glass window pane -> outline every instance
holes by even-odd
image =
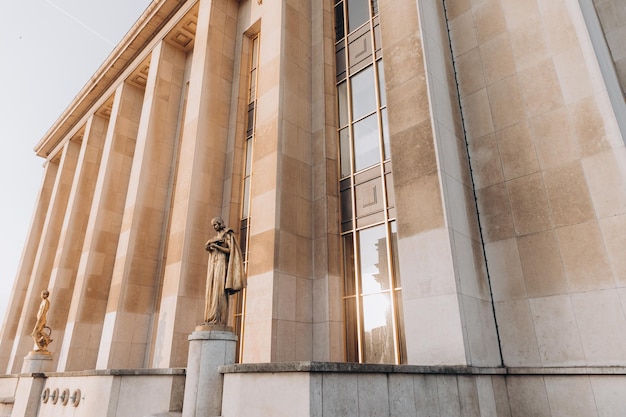
[[[247,122],[247,136],[250,136],[252,133],[254,125],[254,103],[250,103],[248,107]]]
[[[355,170],[359,171],[380,162],[380,154],[378,128],[378,123],[376,113],[354,124],[354,136]]]
[[[258,36],[253,39],[252,44],[252,59],[251,68],[257,68],[258,64],[258,52],[259,38]]]
[[[256,70],[252,70],[250,74],[250,82],[249,97],[249,101],[247,102],[252,103],[256,98]]]
[[[349,129],[345,128],[339,132],[340,138],[340,154],[341,176],[342,178],[351,174],[350,152]]]
[[[369,0],[347,0],[348,26],[348,32],[351,32],[360,26],[368,20],[369,20]]]
[[[346,321],[345,325],[346,331],[346,346],[347,362],[359,362],[358,347],[358,334],[357,321],[356,298],[349,298],[345,300],[345,315]]]
[[[390,297],[388,293],[364,296],[362,300],[363,306],[363,360],[367,363],[395,363],[395,352]]]
[[[341,222],[347,222],[352,220],[352,189],[350,188],[341,192]]]
[[[366,69],[351,77],[351,88],[352,112],[353,120],[356,120],[372,112],[376,109],[376,105],[375,88],[373,67],[371,66]]]
[[[250,175],[251,171],[252,148],[252,140],[251,138],[246,140],[246,155],[245,170],[244,175],[246,176]]]
[[[389,160],[391,158],[390,141],[389,127],[388,123],[387,110],[386,108],[381,110],[381,114],[383,135],[384,157],[385,160]]]
[[[345,81],[337,85],[338,102],[339,120],[339,127],[345,127],[348,123],[348,107],[347,84]]]
[[[354,249],[353,234],[348,234],[343,236],[344,271],[345,272],[344,279],[345,296],[351,296],[356,295],[356,289],[354,267]]]
[[[242,254],[244,258],[245,258],[247,246],[247,241],[248,231],[247,227],[242,227],[240,230],[240,241],[239,243]]]
[[[345,50],[345,46],[344,42],[339,43],[341,44],[336,45],[336,81],[340,81],[346,78],[346,63]]]
[[[341,39],[345,36],[344,23],[344,18],[343,5],[341,3],[335,6],[335,29],[336,37],[335,41],[339,41]]]
[[[361,285],[361,294],[367,294],[378,293],[389,289],[389,281],[387,257],[386,242],[386,225],[380,225],[371,228],[365,229],[359,232],[359,246]]]
[[[246,177],[244,181],[244,188],[242,204],[242,218],[246,218],[249,216],[249,212],[250,190],[250,178],[252,177]]]

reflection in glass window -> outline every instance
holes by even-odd
[[[341,176],[342,178],[350,175],[351,171],[350,145],[349,130],[348,128],[344,128],[339,134],[340,138],[340,146],[341,168]]]
[[[373,67],[371,66],[351,77],[352,109],[352,119],[357,120],[369,113],[376,110],[376,92],[375,88]]]
[[[338,82],[344,80],[346,76],[346,57],[345,46],[343,42],[336,45],[336,79]]]
[[[340,174],[340,208],[343,257],[346,358],[349,362],[386,363],[402,363],[406,357],[402,321],[401,290],[397,265],[397,252],[392,167],[390,156],[390,140],[387,116],[383,60],[378,13],[378,2],[374,0],[335,0],[337,77],[338,115],[337,138],[339,142]]]
[[[369,0],[347,0],[348,18],[348,31],[352,32],[364,23],[370,18],[369,13]]]
[[[335,41],[341,40],[345,35],[344,27],[344,23],[343,4],[339,3],[335,8],[335,31],[336,37]]]
[[[389,279],[387,263],[386,225],[380,225],[371,228],[365,229],[359,232],[359,249],[361,280],[361,294],[375,294],[389,289]]]
[[[392,322],[391,303],[389,293],[381,294],[367,295],[362,298],[363,306],[363,324],[364,332],[363,353],[364,361],[368,363],[395,363],[395,350],[393,329]]]
[[[374,114],[354,124],[354,142],[355,164],[355,170],[359,171],[380,162],[379,140],[378,125],[376,114]]]
[[[348,110],[347,83],[344,81],[337,86],[338,98],[339,122],[339,126],[342,127],[347,125],[349,121],[348,118]]]

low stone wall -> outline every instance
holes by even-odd
[[[9,376],[4,376],[0,375],[0,417],[10,416],[13,408],[17,386],[17,378]]]
[[[271,364],[246,364],[223,367],[224,378],[223,417],[263,416],[274,417],[384,416],[395,417],[436,416],[457,417],[497,417],[559,416],[578,417],[626,415],[626,368],[495,368],[398,366],[300,362]]]
[[[25,374],[13,377],[17,382],[17,389],[15,409],[12,417],[34,416],[43,417],[62,417],[66,416],[79,417],[133,417],[172,412],[182,412],[185,377],[184,369],[126,369],[59,373]]]

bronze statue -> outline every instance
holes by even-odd
[[[246,278],[243,266],[243,258],[232,229],[226,227],[223,220],[219,217],[215,217],[210,221],[216,232],[215,236],[206,242],[205,248],[209,253],[206,287],[206,294],[204,318],[204,325],[217,325],[226,326],[228,321],[228,297],[246,287]]]
[[[41,301],[37,315],[37,319],[31,335],[34,341],[34,351],[38,353],[48,353],[47,346],[53,341],[50,337],[51,333],[50,327],[46,326],[47,320],[47,315],[50,305],[50,301],[48,300],[49,292],[45,289],[41,294]]]

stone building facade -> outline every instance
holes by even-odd
[[[207,257],[204,246],[214,216],[221,216],[237,233],[245,258],[248,288],[231,302],[232,324],[239,336],[237,364],[220,368],[224,376],[222,416],[536,416],[600,417],[626,415],[626,107],[624,100],[626,49],[626,4],[616,0],[155,0],[34,149],[45,162],[41,189],[0,339],[0,405],[15,416],[131,416],[181,412],[190,334],[202,318]],[[32,348],[31,329],[43,289],[51,291],[48,325],[54,332],[49,368],[43,373],[23,373],[25,357]],[[40,393],[58,390],[73,399],[68,406],[43,400]]]

